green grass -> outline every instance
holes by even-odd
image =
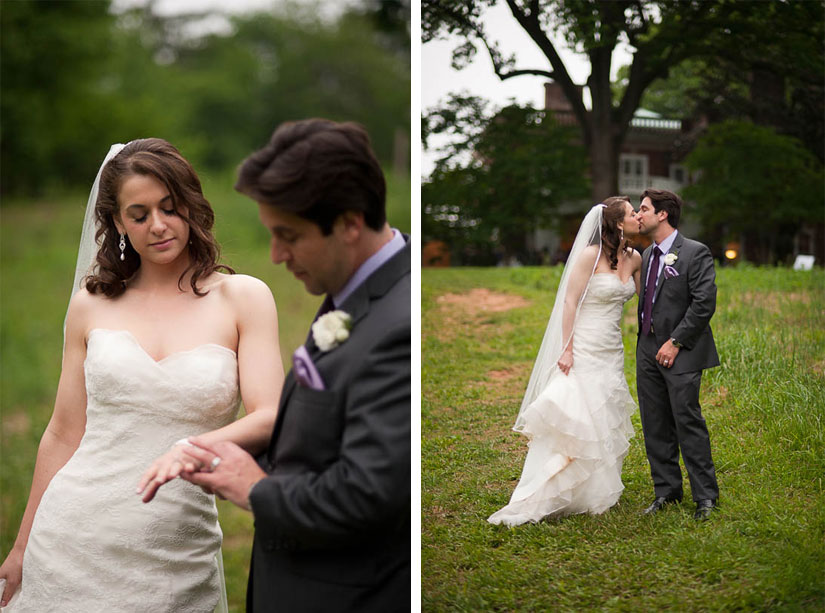
[[[14,541],[28,495],[39,439],[51,415],[61,362],[63,320],[69,296],[87,193],[78,192],[40,200],[6,201],[0,211],[0,559],[4,559]],[[231,190],[234,176],[230,173],[219,176],[202,176],[204,191],[216,211],[215,233],[222,246],[223,260],[238,272],[259,277],[269,284],[278,305],[281,353],[288,369],[293,350],[304,342],[309,325],[322,298],[308,295],[298,281],[281,266],[273,266],[269,260],[268,234],[258,221],[256,204]],[[225,540],[223,549],[230,611],[243,611],[253,528],[251,515],[225,502],[217,503]],[[410,232],[410,179],[388,175],[388,215],[391,224],[405,232]]]
[[[696,523],[685,473],[685,503],[648,518],[639,513],[654,497],[637,411],[633,418],[636,433],[622,473],[626,488],[618,505],[602,516],[577,516],[511,528],[487,524],[486,518],[506,503],[519,478],[526,451],[526,438],[511,430],[552,305],[560,268],[466,269],[425,269],[422,273],[422,603],[424,611],[657,611],[819,611],[825,606],[825,503],[822,479],[825,472],[825,275],[821,269],[806,273],[784,269],[728,268],[718,270],[718,305],[712,324],[723,366],[704,373],[701,397],[720,484],[720,509],[707,524]],[[500,312],[458,305],[439,297],[470,292],[474,287],[524,297],[530,304]],[[635,398],[636,297],[625,306],[623,326],[626,379]]]

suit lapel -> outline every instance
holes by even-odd
[[[349,314],[352,318],[352,327],[354,331],[359,322],[369,313],[371,300],[383,296],[400,279],[405,275],[410,274],[411,266],[411,245],[409,236],[405,235],[406,245],[401,251],[397,253],[359,286],[338,308]],[[297,382],[291,368],[285,380],[278,411],[267,454],[271,462],[274,458],[274,448],[279,431],[292,394],[297,386]],[[317,366],[326,356],[334,353],[335,349],[323,353],[315,342],[310,329],[305,345],[310,357]],[[322,303],[316,318],[324,308]]]

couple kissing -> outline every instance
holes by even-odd
[[[620,324],[623,306],[635,293],[639,296],[636,356],[637,390],[646,451],[656,497],[643,513],[658,513],[664,506],[682,501],[683,491],[679,455],[683,457],[696,507],[694,517],[698,520],[709,520],[719,496],[709,437],[699,402],[702,370],[720,365],[709,323],[716,305],[715,271],[711,252],[706,246],[683,236],[678,230],[683,201],[674,193],[649,188],[642,195],[638,212],[626,197],[612,197],[593,207],[584,218],[562,274],[555,302],[514,428],[529,437],[529,447],[522,474],[508,504],[487,519],[491,523],[511,526],[579,513],[601,514],[616,504],[624,488],[621,479],[622,464],[634,432],[629,416],[636,407],[624,376],[624,355]],[[644,233],[653,241],[641,256],[628,245],[628,238]]]

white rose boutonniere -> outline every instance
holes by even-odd
[[[665,255],[664,260],[665,265],[670,266],[671,266],[678,260],[678,256],[677,253],[669,253]]]
[[[352,317],[347,313],[340,310],[334,310],[319,317],[317,321],[312,324],[311,328],[314,341],[321,351],[326,352],[331,350],[338,346],[349,338],[351,327],[352,329]]]

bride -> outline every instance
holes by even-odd
[[[490,523],[512,525],[538,521],[549,516],[562,516],[579,513],[601,514],[616,503],[622,491],[621,468],[633,431],[629,415],[636,407],[629,393],[623,370],[623,348],[620,325],[623,305],[639,288],[641,256],[627,245],[626,237],[638,235],[638,226],[633,208],[626,197],[611,197],[591,209],[584,219],[563,273],[552,314],[514,428],[531,439],[521,478],[507,506],[487,518]]]
[[[184,467],[183,445],[187,436],[198,434],[211,441],[231,440],[253,454],[267,448],[284,376],[278,345],[277,315],[271,292],[263,282],[247,276],[220,273],[218,246],[210,231],[215,217],[192,167],[167,141],[151,138],[113,146],[102,166],[89,199],[72,299],[66,316],[63,364],[53,414],[40,442],[30,495],[15,544],[0,569],[0,580],[7,581],[2,598],[3,611],[95,611],[212,612],[220,604],[223,579],[220,558],[221,535],[213,496],[180,479],[159,491],[152,506],[143,503],[135,488],[145,485],[144,470],[152,479],[142,498],[149,499],[160,484],[176,478]],[[241,398],[247,415],[234,421]]]

